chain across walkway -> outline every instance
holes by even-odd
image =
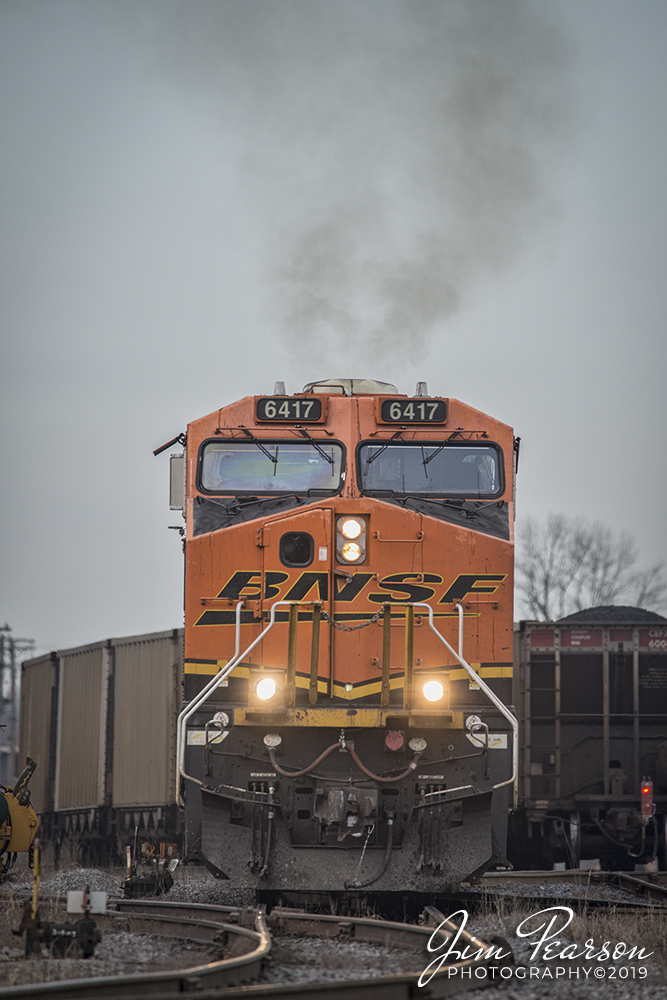
[[[384,616],[384,605],[376,614],[366,621],[354,626],[350,626],[337,621],[324,610],[321,611],[322,618],[336,629],[342,631],[350,632],[359,630],[377,622]]]

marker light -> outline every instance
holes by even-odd
[[[358,543],[349,541],[343,544],[341,548],[341,554],[344,560],[351,562],[356,562],[360,560],[361,556],[361,549]]]
[[[347,518],[340,522],[339,529],[345,538],[352,540],[357,539],[363,531],[363,526],[356,518]]]
[[[433,703],[442,699],[444,692],[444,687],[439,681],[431,680],[424,684],[423,691],[424,696],[428,701]]]
[[[646,825],[654,814],[653,793],[653,781],[649,778],[644,778],[641,785],[641,824]]]
[[[266,701],[272,698],[276,692],[276,685],[274,680],[269,677],[263,677],[257,684],[255,690],[256,695],[261,701]]]

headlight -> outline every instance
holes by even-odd
[[[423,689],[423,693],[426,700],[433,703],[439,701],[444,695],[444,687],[439,681],[431,680],[424,684]]]
[[[344,537],[351,540],[356,539],[359,537],[363,530],[363,524],[358,520],[354,518],[345,518],[339,524],[339,528]]]
[[[263,701],[266,701],[272,698],[276,692],[276,685],[273,679],[269,677],[264,677],[257,683],[255,691],[258,698]]]
[[[362,551],[358,543],[354,542],[345,542],[341,548],[341,554],[343,559],[349,562],[357,562],[360,560]]]
[[[350,564],[357,564],[363,562],[366,557],[366,521],[361,517],[342,516],[337,519],[336,528],[336,554],[339,562]]]

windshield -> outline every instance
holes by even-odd
[[[339,491],[342,479],[343,448],[340,444],[327,442],[301,443],[261,440],[207,441],[203,446],[200,454],[199,487],[202,492],[223,494],[242,493],[304,493],[310,490]]]
[[[368,491],[391,491],[395,493],[463,497],[494,497],[502,491],[501,452],[495,445],[473,445],[444,442],[412,442],[364,443],[359,448],[359,468],[361,489]]]

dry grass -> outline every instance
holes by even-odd
[[[590,907],[582,912],[575,911],[572,920],[559,937],[564,943],[572,942],[581,947],[592,939],[597,953],[601,950],[605,942],[611,942],[610,951],[618,942],[624,942],[628,949],[635,947],[644,949],[644,954],[653,953],[647,963],[662,976],[667,976],[667,911],[656,908],[637,911],[623,911],[616,908]],[[545,909],[540,900],[536,900],[532,905],[525,900],[518,901],[509,897],[501,897],[482,915],[477,915],[469,924],[473,924],[476,932],[483,936],[482,929],[487,929],[504,937],[516,941],[516,930],[523,920]],[[536,919],[532,926],[537,927],[543,920]],[[566,899],[560,905],[569,905]],[[548,915],[543,921],[552,919]],[[561,926],[560,916],[557,925]]]
[[[4,889],[2,897],[2,903],[0,907],[0,951],[5,948],[15,949],[22,946],[22,939],[12,934],[13,930],[18,928],[22,918],[23,908],[23,902],[10,890]]]

